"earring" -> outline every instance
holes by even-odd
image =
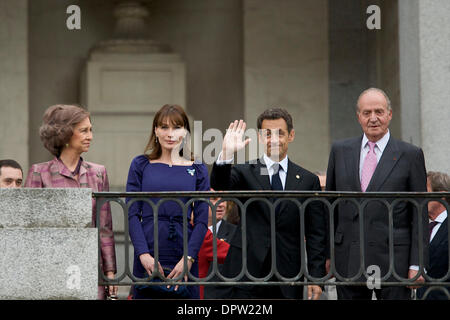
[[[68,142],[67,144],[66,142],[65,147],[68,148],[69,146]]]
[[[158,138],[155,134],[155,140],[157,144],[159,143],[158,140]]]

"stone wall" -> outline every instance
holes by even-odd
[[[28,45],[27,0],[10,1],[6,0],[0,0],[0,136],[2,137],[0,145],[0,159],[15,159],[26,169],[28,165],[28,50]]]
[[[330,141],[329,125],[328,78],[328,20],[327,1],[298,1],[294,0],[284,1],[269,0],[271,1],[245,0],[243,8],[244,12],[244,66],[245,118],[248,128],[256,128],[257,117],[266,109],[274,106],[283,107],[292,115],[295,132],[295,140],[289,146],[289,156],[291,160],[312,171],[325,169],[327,165]]]
[[[98,275],[98,234],[97,229],[91,227],[92,211],[92,202],[91,189],[0,189],[0,271],[0,300],[11,299],[43,300],[52,299],[64,300],[69,299],[97,299]]]

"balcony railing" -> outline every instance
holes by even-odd
[[[190,219],[187,215],[188,209],[195,201],[203,201],[208,203],[212,210],[213,240],[213,270],[206,278],[199,278],[188,272],[189,282],[183,282],[184,285],[224,286],[235,285],[281,285],[286,286],[307,285],[366,286],[368,281],[359,281],[363,275],[367,280],[372,276],[365,268],[364,209],[371,201],[382,202],[388,210],[389,244],[389,271],[379,279],[379,286],[410,286],[422,275],[427,283],[419,284],[428,286],[423,298],[424,300],[432,290],[441,290],[450,299],[450,291],[444,287],[450,285],[450,268],[445,276],[438,279],[430,277],[425,271],[424,246],[422,241],[418,242],[419,256],[419,272],[415,278],[407,279],[399,276],[395,269],[394,240],[394,208],[402,202],[412,203],[418,216],[418,239],[422,239],[423,233],[427,231],[420,222],[422,215],[426,214],[428,201],[440,201],[449,211],[449,205],[444,199],[450,199],[450,193],[400,192],[335,192],[271,191],[201,191],[197,192],[94,192],[93,197],[97,199],[97,213],[106,202],[114,202],[120,205],[123,213],[125,262],[124,271],[113,280],[107,279],[99,268],[99,285],[112,285],[127,286],[140,284],[153,285],[176,285],[178,280],[182,279],[187,272],[188,238],[188,224]],[[341,202],[352,202],[358,211],[359,219],[360,268],[358,274],[348,278],[338,274],[335,265],[335,233],[330,231],[328,237],[331,263],[329,273],[319,279],[309,274],[307,264],[305,242],[300,240],[301,260],[301,269],[295,277],[289,278],[284,277],[278,272],[276,264],[276,238],[275,209],[281,201],[291,201],[298,206],[300,218],[300,239],[305,239],[305,210],[310,203],[319,201],[323,204],[324,212],[329,217],[329,230],[335,230],[334,219],[336,208]],[[154,256],[156,264],[159,259],[158,234],[158,209],[165,201],[174,201],[178,203],[183,212],[183,239],[184,273],[175,279],[163,279],[156,268],[150,278],[138,278],[133,275],[128,257],[130,244],[128,218],[128,208],[137,201],[143,201],[150,205],[154,213]],[[219,203],[225,201],[232,201],[239,207],[242,238],[242,270],[236,277],[228,278],[219,273],[217,260],[216,209]],[[266,277],[257,278],[250,274],[246,266],[247,248],[247,207],[256,201],[265,203],[270,209],[272,270]],[[210,198],[222,198],[219,202],[213,205]],[[154,277],[161,278],[161,282],[150,282]],[[266,281],[275,275],[279,281]],[[156,204],[150,198],[161,198]],[[125,203],[124,198],[132,198],[129,202]],[[179,198],[190,199],[185,203]],[[329,282],[334,276],[338,281]],[[97,225],[99,225],[99,215],[97,215]],[[450,244],[450,232],[447,236]],[[244,277],[247,281],[239,281]],[[101,252],[99,245],[99,260]],[[127,276],[132,281],[126,280]],[[450,226],[450,220],[446,220]]]

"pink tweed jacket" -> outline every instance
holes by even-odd
[[[93,192],[109,191],[109,183],[107,173],[105,167],[101,165],[88,162],[82,160],[78,181],[72,177],[70,170],[64,165],[62,161],[55,157],[53,160],[43,163],[33,164],[30,169],[25,183],[25,187],[32,188],[91,188]],[[100,225],[99,230],[100,234],[101,258],[101,267],[104,272],[111,271],[116,272],[115,242],[112,227],[112,220],[110,208],[110,204],[107,203],[101,207],[100,216]],[[93,212],[92,217],[92,225],[95,226],[96,222],[96,200],[92,199]]]

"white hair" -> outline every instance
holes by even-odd
[[[370,91],[375,91],[380,93],[385,97],[387,104],[387,110],[389,111],[393,110],[391,108],[391,103],[389,98],[385,92],[381,89],[373,87],[372,87],[363,91],[359,96],[357,100],[356,106],[356,110],[359,114],[359,101],[362,96],[366,93]]]

